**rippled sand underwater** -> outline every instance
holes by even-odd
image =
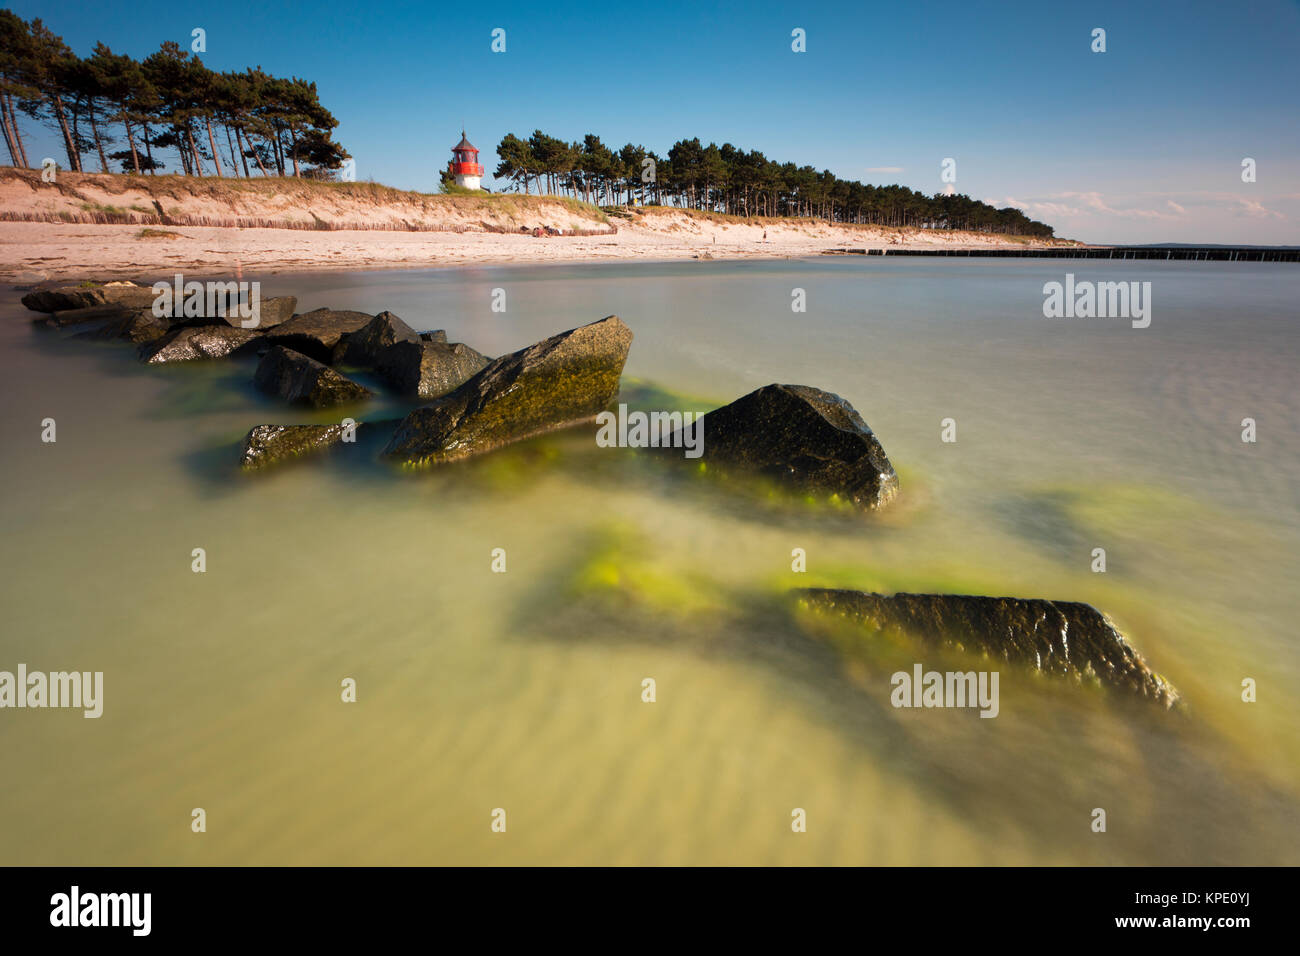
[[[483,863],[742,864],[1297,863],[1297,570],[1295,274],[1280,265],[1104,263],[1110,270],[1157,269],[1152,328],[1052,324],[1041,317],[1041,285],[1065,271],[1059,263],[813,262],[495,269],[263,278],[265,294],[299,294],[300,307],[386,309],[494,355],[614,312],[635,331],[623,399],[651,407],[709,408],[772,381],[807,383],[844,395],[874,428],[900,473],[902,497],[878,516],[852,515],[623,450],[597,448],[590,431],[549,436],[459,466],[412,474],[348,454],[248,477],[233,468],[239,438],[253,423],[310,420],[252,392],[246,363],[146,370],[124,348],[59,341],[30,331],[16,295],[5,300],[0,366],[6,396],[2,668],[104,670],[105,716],[62,711],[0,711],[0,855],[6,863]],[[1001,668],[1000,715],[891,707],[889,673],[916,660],[943,670],[948,658],[848,642],[807,622],[783,597],[789,588],[820,586],[1087,600],[1107,612],[1188,703],[1173,714],[1089,688]],[[1238,421],[1257,417],[1261,442],[1243,447]],[[788,312],[793,286],[808,290],[809,313]],[[488,312],[493,287],[510,293],[505,316]],[[58,443],[39,443],[39,421],[58,420]],[[1088,571],[1094,546],[1107,547],[1107,574]],[[957,419],[957,444],[939,442],[940,419]],[[1258,680],[1259,702],[1240,702],[1241,678]],[[340,702],[342,678],[356,678],[358,703]],[[191,808],[207,810],[207,833],[190,832]],[[207,549],[207,573],[190,572],[192,548]],[[807,551],[807,573],[791,572],[791,549]],[[807,811],[807,833],[791,833],[792,809]],[[507,833],[490,831],[494,808],[507,810]],[[507,573],[490,571],[495,547],[507,551]],[[1107,833],[1090,830],[1095,807],[1107,811]],[[655,679],[656,703],[642,703],[643,679]],[[1112,277],[1089,262],[1075,274]]]

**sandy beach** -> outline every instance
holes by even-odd
[[[201,227],[168,227],[173,236],[142,238],[140,226],[0,222],[0,276],[11,281],[36,281],[86,276],[114,279],[173,269],[206,273],[225,273],[237,267],[265,272],[430,267],[496,263],[540,263],[626,259],[672,260],[804,257],[837,247],[874,248],[890,246],[986,248],[1011,242],[961,233],[904,237],[891,232],[808,225],[768,227],[766,241],[761,227],[688,221],[684,215],[677,230],[627,227],[610,236],[547,236],[483,233],[346,231],[321,232],[283,229]]]
[[[222,276],[247,269],[265,273],[343,269],[421,268],[480,264],[807,257],[835,248],[984,248],[1074,244],[984,233],[841,225],[814,219],[744,219],[671,208],[631,208],[608,211],[556,197],[505,195],[458,197],[399,192],[375,185],[62,174],[57,184],[41,183],[36,172],[5,170],[0,187],[0,280],[25,283],[74,278],[122,279],[181,271]]]

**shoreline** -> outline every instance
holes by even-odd
[[[818,256],[837,246],[871,249],[990,249],[1025,248],[1032,244],[964,233],[912,236],[889,230],[811,223],[751,225],[688,220],[691,230],[672,220],[662,230],[623,226],[618,233],[604,236],[547,236],[481,232],[414,232],[347,230],[318,231],[198,226],[173,226],[155,230],[122,224],[73,224],[6,221],[0,224],[0,281],[26,284],[88,277],[109,280],[176,272],[217,275],[392,270],[470,266],[633,261],[770,260]],[[1073,243],[1032,243],[1033,247],[1064,247]]]

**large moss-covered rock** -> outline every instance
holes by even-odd
[[[386,348],[377,358],[374,368],[394,390],[403,395],[428,399],[437,398],[450,393],[489,364],[489,359],[463,343],[448,344],[421,340],[399,342]]]
[[[253,427],[245,438],[241,454],[241,468],[253,470],[323,451],[336,444],[343,442],[348,428],[341,424],[319,425],[274,425],[267,424]],[[360,429],[359,423],[355,428]]]
[[[427,464],[462,459],[528,437],[593,420],[613,399],[632,339],[632,331],[614,315],[599,321],[552,337],[494,361],[448,395],[410,413],[399,426],[383,454],[410,464]]]
[[[1151,668],[1106,616],[1089,604],[1033,599],[935,594],[879,594],[837,589],[798,589],[792,593],[802,607],[848,620],[864,642],[910,638],[928,646],[959,649],[983,655],[1000,662],[1024,666],[1051,675],[1095,682],[1171,707],[1180,699],[1177,690]]]
[[[188,327],[175,328],[159,339],[142,345],[139,350],[140,359],[148,364],[160,364],[222,358],[249,351],[258,344],[262,335],[259,331],[238,329],[223,325]]]
[[[399,342],[418,344],[421,340],[419,334],[399,317],[386,310],[376,315],[366,325],[354,332],[343,336],[335,347],[333,354],[333,364],[350,365],[365,368],[373,368],[380,355],[387,349]]]
[[[264,392],[281,397],[291,403],[320,408],[362,400],[372,395],[369,389],[347,378],[335,370],[303,354],[276,345],[261,358],[254,376],[254,385]]]
[[[362,312],[320,309],[297,315],[266,331],[266,342],[270,345],[279,345],[302,353],[327,365],[332,361],[334,349],[343,337],[359,330],[369,324],[374,317]]]
[[[810,386],[773,384],[759,389],[723,407],[708,413],[692,427],[703,430],[703,460],[709,464],[761,474],[801,493],[835,496],[862,508],[875,509],[891,501],[898,494],[898,478],[880,442],[853,406],[837,395]]]

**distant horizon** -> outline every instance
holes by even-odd
[[[23,18],[40,17],[82,57],[98,42],[141,59],[170,39],[189,49],[192,28],[206,30],[205,64],[215,70],[263,69],[316,82],[323,103],[340,122],[333,136],[356,160],[356,179],[433,193],[462,127],[481,152],[486,185],[497,192],[495,147],[508,132],[524,136],[539,128],[573,142],[592,132],[613,148],[629,141],[662,154],[679,138],[725,143],[877,186],[896,184],[930,195],[944,190],[940,164],[955,158],[955,192],[1051,225],[1059,237],[1106,245],[1215,245],[1294,246],[1300,244],[1300,140],[1291,99],[1299,85],[1300,6],[1267,0],[1245,13],[1206,2],[1158,4],[1141,9],[1101,2],[1083,14],[1012,2],[989,10],[942,2],[922,10],[840,4],[810,9],[768,2],[707,8],[673,2],[655,8],[655,27],[637,29],[563,1],[542,10],[510,2],[484,12],[395,3],[360,10],[327,0],[308,19],[292,11],[236,1],[211,19],[153,0],[132,4],[19,2],[7,6]],[[62,155],[56,133],[23,118],[31,158]],[[1091,51],[1093,29],[1106,29],[1106,53]],[[505,53],[490,50],[495,28],[505,29]],[[1242,182],[1242,163],[1255,162],[1256,182]],[[795,29],[804,31],[806,52],[791,50]]]

